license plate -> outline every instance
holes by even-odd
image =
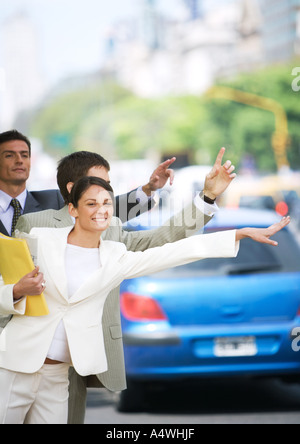
[[[257,348],[256,339],[254,336],[244,336],[242,337],[223,337],[215,338],[214,343],[214,355],[218,357],[228,357],[251,356],[255,356],[258,352]]]

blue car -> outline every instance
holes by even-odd
[[[246,240],[242,241],[238,257],[233,259],[208,259],[146,277],[125,281],[121,289],[121,307],[128,389],[120,394],[118,405],[119,411],[130,411],[138,409],[143,399],[143,388],[152,381],[179,381],[187,379],[226,377],[236,375],[297,377],[300,373],[300,322],[300,248],[293,232],[288,227],[274,237],[279,243],[278,248]],[[206,233],[249,226],[266,227],[279,220],[274,212],[243,209],[233,210],[221,210],[205,228]]]

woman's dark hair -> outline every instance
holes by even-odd
[[[110,193],[113,202],[114,204],[114,192],[111,186],[104,180],[97,177],[86,176],[78,180],[74,185],[71,192],[70,197],[70,204],[71,202],[76,209],[78,207],[78,203],[82,196],[90,187],[95,185],[103,188]]]
[[[57,182],[61,193],[63,197],[66,204],[70,203],[70,195],[67,189],[67,184],[71,182],[74,183],[83,177],[87,175],[89,170],[94,167],[102,167],[109,171],[110,171],[110,166],[108,162],[100,155],[96,153],[85,151],[79,151],[81,152],[76,152],[69,155],[60,160],[57,171]]]
[[[31,156],[31,143],[29,139],[21,133],[14,129],[14,130],[7,131],[0,134],[0,145],[7,142],[18,140],[18,141],[22,141],[26,143],[29,149],[29,156]]]

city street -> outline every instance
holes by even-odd
[[[204,381],[196,386],[189,386],[175,387],[155,392],[143,412],[131,414],[119,414],[114,407],[114,396],[107,391],[93,390],[89,391],[86,424],[195,424],[300,424],[300,384],[286,384],[276,379],[262,380],[253,380],[233,379],[229,381]]]
[[[68,366],[52,365],[35,374],[42,364],[70,363],[79,375],[98,375],[105,386],[119,389],[127,374],[128,390],[123,395],[103,389],[88,389],[85,424],[102,425],[98,439],[178,439],[201,442],[203,424],[300,424],[300,0],[14,0],[1,2],[0,34],[0,423],[60,423],[66,395],[59,382]],[[30,412],[25,408],[31,398]]]

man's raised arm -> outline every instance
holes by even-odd
[[[226,150],[222,148],[219,153],[211,172],[207,175],[203,191],[197,195],[195,199],[180,212],[168,220],[160,227],[154,230],[144,231],[133,231],[127,232],[120,227],[120,239],[126,246],[128,250],[135,251],[141,251],[177,241],[181,239],[189,237],[201,230],[212,218],[219,209],[214,200],[218,197],[227,189],[236,176],[234,172],[235,168],[229,160],[222,165],[224,155]]]
[[[173,158],[161,163],[153,172],[147,184],[126,194],[116,197],[116,207],[115,216],[119,218],[124,223],[154,208],[156,204],[155,196],[155,192],[164,187],[169,179],[172,186],[174,179],[174,171],[170,167],[176,160],[175,156]]]

